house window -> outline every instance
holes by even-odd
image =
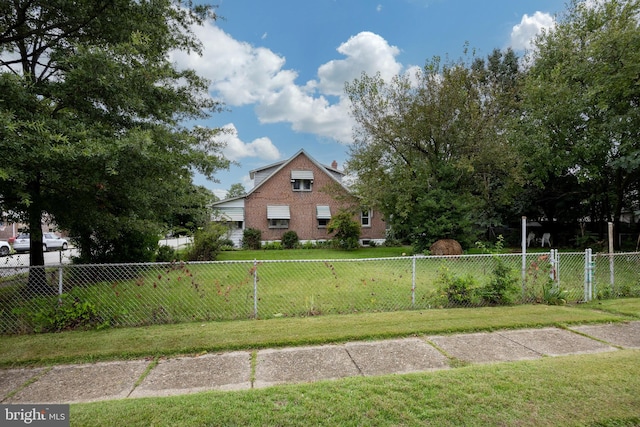
[[[312,187],[312,181],[310,180],[304,180],[298,179],[296,180],[292,180],[292,187],[293,191],[311,191]]]
[[[273,206],[269,205],[271,206],[267,206],[267,211],[268,227],[276,229],[284,229],[289,228],[290,214],[290,210],[288,205],[280,206]]]
[[[314,177],[313,175],[313,171],[305,170],[292,170],[291,173],[291,179],[292,187],[293,191],[311,191]]]
[[[318,228],[326,228],[331,218],[330,206],[324,205],[316,205],[316,216],[318,223]]]
[[[289,219],[269,219],[269,228],[278,229],[288,229],[289,227]]]
[[[361,213],[361,226],[364,227],[371,227],[371,222],[372,212],[369,210],[364,211],[364,209]]]

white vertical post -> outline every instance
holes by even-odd
[[[584,287],[583,298],[585,302],[589,301],[589,264],[588,249],[585,250],[584,265]]]
[[[415,305],[415,298],[416,278],[416,256],[415,254],[412,258],[412,307],[416,306]]]
[[[526,228],[527,218],[526,216],[522,216],[522,223],[521,230],[522,228],[521,234],[522,232],[521,241],[522,263],[521,267],[522,287],[523,298],[524,297],[526,280],[526,248],[527,250],[526,241],[527,232]]]
[[[558,287],[557,278],[557,250],[553,249],[550,249],[549,259],[550,265],[550,271],[549,275],[554,287]]]
[[[257,265],[257,260],[254,259],[253,269],[254,289],[254,319],[258,319],[258,291],[257,284],[258,280]]]
[[[593,296],[593,270],[592,253],[592,249],[589,248],[585,250],[585,273],[584,286],[584,298],[585,302],[591,301]]]
[[[595,263],[592,251],[592,249],[589,249],[590,269],[590,300],[592,300],[597,293],[597,284],[595,281]]]
[[[608,232],[609,254],[609,259],[610,279],[610,283],[611,291],[614,291],[614,248],[613,223],[608,221]]]
[[[556,285],[559,290],[560,287],[560,259],[559,252],[556,248],[555,253],[555,277]]]
[[[63,270],[62,265],[61,263],[58,269],[58,295],[61,296],[63,292]]]

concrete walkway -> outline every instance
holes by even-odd
[[[213,390],[237,390],[267,387],[279,384],[299,383],[359,376],[370,376],[450,369],[453,361],[458,360],[474,364],[537,359],[541,357],[616,351],[620,349],[640,349],[640,321],[616,324],[574,326],[568,330],[556,328],[510,330],[494,332],[420,337],[377,341],[350,342],[344,344],[206,354],[200,356],[161,358],[157,364],[152,360],[105,362],[90,364],[65,365],[43,368],[0,370],[0,402],[5,403],[71,403],[154,396],[167,396]]]

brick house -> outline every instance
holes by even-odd
[[[327,231],[327,225],[334,214],[338,213],[341,208],[356,207],[359,213],[353,218],[361,224],[360,244],[367,245],[371,242],[380,243],[384,242],[386,233],[386,225],[380,213],[369,209],[358,208],[356,199],[343,184],[344,173],[338,170],[335,162],[330,166],[322,165],[301,150],[289,159],[250,171],[250,176],[255,185],[246,195],[220,201],[213,204],[214,212],[212,221],[227,221],[231,226],[230,238],[236,246],[240,246],[244,229],[252,228],[261,230],[263,241],[279,241],[285,232],[291,230],[296,232],[301,241],[325,241],[332,237]]]

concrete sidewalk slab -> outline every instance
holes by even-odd
[[[620,323],[601,325],[588,325],[576,326],[569,328],[571,329],[606,342],[619,346],[627,348],[640,348],[640,321],[633,321],[635,322]]]
[[[146,361],[120,361],[78,365],[55,366],[36,381],[20,391],[3,403],[53,403],[77,403],[111,399],[126,398],[134,387],[136,382],[150,363]]]
[[[255,373],[254,387],[259,388],[285,383],[296,383],[335,379],[360,375],[360,372],[343,346],[315,346],[313,347],[305,347],[282,349],[274,349],[262,350],[258,352]]]
[[[251,353],[241,351],[218,354],[209,354],[197,357],[189,357],[160,360],[157,366],[151,371],[140,385],[131,393],[131,397],[165,396],[192,393],[210,390],[238,390],[251,388],[250,376],[251,368]]]
[[[471,334],[462,334],[447,336],[432,336],[427,339],[434,343],[448,355],[467,362],[474,363],[486,363],[536,359],[542,356],[540,354],[496,333],[475,333]]]
[[[496,333],[501,336],[509,339],[537,353],[549,356],[556,356],[572,354],[594,353],[617,350],[610,346],[575,333],[566,330],[555,328],[543,328],[541,329],[531,329],[507,331]]]
[[[550,327],[537,329],[507,330],[488,333],[476,333],[374,341],[350,342],[340,345],[315,346],[259,350],[252,368],[252,351],[239,351],[191,357],[178,357],[163,359],[140,380],[151,363],[147,360],[108,362],[91,364],[65,365],[48,368],[0,369],[0,402],[5,403],[73,403],[147,396],[166,396],[212,390],[234,390],[266,387],[279,384],[309,382],[357,376],[369,376],[431,371],[450,368],[449,356],[471,363],[488,363],[536,359],[545,355],[552,356],[609,351],[617,349],[613,345],[626,348],[640,348],[640,321],[621,323],[574,326],[569,330]]]
[[[0,370],[0,402],[4,401],[10,393],[17,391],[21,387],[36,378],[47,369],[45,368],[36,368],[32,369],[14,369]]]
[[[416,338],[409,338],[371,342],[354,342],[345,344],[346,350],[362,374],[367,376],[435,370],[448,368],[448,358],[423,340]]]

